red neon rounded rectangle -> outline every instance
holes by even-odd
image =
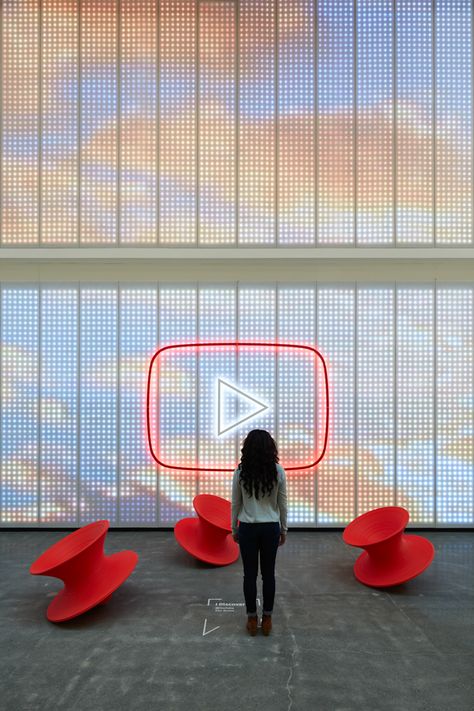
[[[160,444],[159,439],[156,452],[153,445],[151,427],[151,383],[154,365],[159,363],[159,359],[165,352],[180,349],[221,348],[226,347],[233,349],[241,347],[254,348],[293,349],[297,352],[309,352],[315,356],[315,369],[319,361],[321,363],[323,376],[325,404],[324,411],[324,426],[323,445],[320,453],[314,460],[307,464],[295,466],[282,464],[286,471],[311,469],[315,467],[321,462],[325,455],[327,447],[329,430],[329,387],[327,366],[324,357],[316,348],[305,344],[297,344],[241,341],[216,341],[218,342],[185,343],[166,345],[156,351],[150,362],[147,381],[146,416],[147,437],[150,452],[157,464],[165,468],[183,471],[204,472],[231,472],[235,470],[235,465],[228,467],[204,467],[165,463],[162,458],[159,450]],[[157,425],[159,425],[159,406],[157,412]],[[159,433],[159,426],[156,427]]]

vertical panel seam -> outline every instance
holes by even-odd
[[[358,206],[358,146],[357,142],[358,138],[358,83],[357,79],[358,63],[357,28],[357,0],[353,0],[353,53],[354,57],[353,68],[353,187],[354,195],[353,228],[354,232],[353,237],[353,246],[358,247],[358,222],[357,218]]]
[[[392,226],[393,230],[392,242],[396,248],[398,245],[398,224],[397,220],[398,206],[397,162],[398,120],[397,104],[398,102],[398,65],[397,42],[397,33],[398,29],[397,22],[397,15],[396,0],[392,0],[392,200],[392,218],[393,222]]]
[[[82,241],[81,237],[82,229],[81,209],[82,195],[82,133],[81,129],[82,117],[82,0],[77,0],[77,48],[78,56],[77,79],[78,83],[77,116],[77,164],[76,168],[77,172],[77,242],[79,248]]]
[[[77,291],[77,337],[76,344],[77,348],[76,373],[77,386],[76,407],[76,435],[77,439],[76,450],[76,468],[77,472],[76,489],[76,522],[79,527],[81,520],[80,509],[81,486],[81,419],[81,328],[81,318],[82,290],[81,283],[79,281]]]
[[[115,52],[116,58],[116,131],[115,135],[116,145],[116,194],[115,198],[116,206],[116,231],[114,243],[120,246],[122,242],[121,223],[122,197],[121,193],[122,185],[121,145],[122,131],[122,28],[122,0],[115,0],[116,16],[116,26],[115,30],[116,42]]]
[[[116,285],[116,312],[117,316],[116,323],[116,341],[117,363],[116,386],[117,384],[116,405],[116,446],[117,450],[116,467],[116,506],[115,519],[119,526],[121,521],[121,489],[122,467],[122,448],[120,444],[122,440],[121,433],[122,422],[121,417],[122,393],[122,372],[121,363],[122,359],[121,344],[121,329],[122,321],[121,317],[122,299],[122,290],[121,283],[118,281]]]
[[[200,0],[195,0],[194,6],[195,8],[195,85],[195,182],[196,186],[195,197],[195,246],[200,247],[200,99],[200,77],[201,73],[200,62]]]
[[[42,415],[42,350],[43,346],[42,337],[42,313],[43,283],[38,283],[36,287],[38,297],[37,306],[37,322],[38,326],[37,345],[38,368],[37,385],[37,405],[36,409],[37,415],[37,452],[36,459],[37,495],[37,522],[41,524],[41,481],[42,451],[43,428]]]
[[[314,183],[313,187],[314,193],[313,206],[314,232],[313,241],[315,248],[319,243],[319,175],[319,85],[318,81],[319,61],[319,1],[315,0],[313,7],[313,174],[313,179]]]
[[[37,103],[38,107],[38,112],[37,117],[38,121],[37,128],[37,166],[38,170],[37,179],[37,197],[38,203],[37,207],[38,243],[41,247],[43,242],[42,227],[42,198],[43,186],[42,184],[43,176],[43,93],[42,89],[43,71],[43,0],[38,0],[38,23],[37,32],[38,48],[37,52],[38,66],[38,75],[37,79],[38,95]]]
[[[4,53],[3,18],[3,6],[0,11],[0,249],[3,243],[3,218],[4,196],[4,190],[3,151],[3,116],[4,112],[3,97],[4,75],[4,62],[3,57]]]
[[[436,528],[438,524],[438,417],[437,413],[438,399],[438,326],[437,322],[438,316],[438,287],[436,279],[434,289],[433,338],[433,344],[434,366],[433,370],[434,390],[433,404],[434,428],[434,479],[433,483],[434,489],[434,524]]]
[[[160,0],[155,0],[155,30],[156,36],[155,59],[155,119],[156,123],[155,130],[155,225],[155,243],[158,247],[161,243],[161,206],[160,202],[161,196],[161,156],[160,152],[161,128],[161,46],[161,7]]]
[[[235,124],[234,153],[234,178],[235,204],[234,208],[235,230],[235,245],[237,248],[240,244],[240,177],[240,0],[236,0],[234,7],[234,80],[235,84],[234,91],[234,97],[235,113],[234,120]]]
[[[437,235],[436,209],[437,193],[437,152],[436,148],[437,144],[436,136],[437,124],[437,110],[436,103],[437,99],[436,80],[436,0],[431,0],[431,72],[432,94],[432,187],[432,223],[433,237],[432,244],[436,247],[438,242]]]
[[[359,473],[358,468],[359,451],[358,442],[359,423],[358,419],[358,342],[359,330],[358,326],[359,294],[359,287],[356,281],[354,287],[354,402],[353,406],[354,428],[354,516],[358,517],[359,505],[358,497],[359,493],[358,478]]]
[[[274,238],[273,243],[276,248],[279,244],[279,152],[280,139],[279,130],[279,113],[280,109],[279,102],[279,0],[273,0],[274,16],[274,207],[275,211],[274,218]]]

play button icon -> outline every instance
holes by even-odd
[[[307,344],[248,342],[218,342],[183,343],[164,345],[153,354],[149,366],[146,397],[146,428],[149,450],[159,467],[187,472],[234,472],[243,440],[250,429],[268,430],[277,441],[280,460],[287,471],[308,469],[317,466],[326,452],[329,424],[329,391],[327,370],[324,358],[315,347]]]
[[[257,416],[264,411],[268,410],[269,406],[248,393],[243,391],[230,383],[218,377],[217,384],[217,435],[220,436],[233,430],[243,423]],[[229,410],[232,410],[232,405],[234,410],[234,416],[229,417]]]

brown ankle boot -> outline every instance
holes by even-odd
[[[257,618],[256,616],[254,617],[248,617],[246,628],[251,636],[255,636],[257,632]]]
[[[262,630],[264,635],[267,636],[269,635],[272,628],[272,616],[270,615],[263,614],[262,619]]]

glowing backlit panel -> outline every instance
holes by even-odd
[[[198,405],[199,433],[197,451],[198,459],[202,462],[204,467],[212,466],[212,462],[223,461],[236,461],[239,455],[237,443],[233,437],[224,435],[220,437],[215,436],[216,428],[219,424],[216,420],[215,400],[218,395],[219,384],[216,380],[216,373],[225,383],[238,383],[238,355],[236,349],[223,348],[216,350],[197,350],[198,368],[198,393],[208,393],[210,397],[199,396]],[[199,341],[232,341],[236,339],[238,314],[237,309],[237,296],[235,286],[225,288],[218,287],[201,288],[199,295]],[[202,472],[199,478],[200,491],[204,492],[211,489],[218,495],[227,498],[232,475],[224,472]],[[236,400],[228,396],[222,404],[223,427],[235,420]],[[221,385],[221,395],[224,387]]]
[[[0,293],[0,523],[5,526],[74,526],[105,517],[114,525],[171,526],[183,516],[193,515],[192,499],[199,491],[230,498],[230,473],[212,470],[217,457],[238,457],[242,439],[254,425],[267,427],[275,435],[283,463],[294,453],[305,459],[312,444],[310,425],[314,417],[319,432],[323,416],[321,384],[300,360],[269,347],[255,353],[221,350],[216,356],[196,348],[181,349],[162,371],[159,405],[171,415],[152,424],[159,432],[167,459],[192,463],[202,458],[212,469],[204,472],[158,468],[146,442],[146,384],[150,357],[163,346],[211,340],[257,339],[269,343],[291,342],[315,346],[324,356],[329,370],[330,402],[329,440],[326,457],[316,469],[288,471],[289,519],[292,525],[342,526],[364,510],[395,503],[408,507],[414,525],[467,526],[474,524],[474,284],[459,285],[279,284],[62,284],[3,284]],[[208,435],[216,423],[213,405],[217,377],[270,405],[259,415],[240,424],[221,439]],[[223,420],[239,415],[239,406],[229,389],[224,389]]]
[[[196,61],[197,44],[196,37],[196,2],[187,0],[159,0],[160,16],[159,44],[160,50],[160,98],[159,167],[160,195],[160,239],[162,244],[167,245],[175,243],[192,244],[196,242],[196,193],[197,189],[196,136],[196,104],[197,100]]]
[[[199,58],[200,62],[199,105],[199,171],[200,205],[199,240],[204,244],[235,244],[235,186],[236,182],[235,155],[235,3],[210,1],[199,3]]]
[[[314,60],[315,4],[313,0],[297,0],[290,2],[278,0],[279,56],[278,77],[279,119],[278,130],[279,164],[278,179],[279,229],[278,239],[281,244],[314,244],[315,238],[315,124]]]
[[[145,430],[146,364],[158,340],[158,296],[156,286],[123,287],[120,291],[119,302],[119,370],[118,374],[120,399],[119,420],[120,441],[119,464],[119,522],[124,525],[135,522],[151,526],[157,519],[157,479],[155,467],[148,461]]]
[[[397,239],[400,244],[418,243],[429,244],[433,242],[433,124],[432,47],[432,0],[399,0],[396,4],[397,43],[396,48],[397,70],[396,135],[396,203]]]
[[[281,349],[276,362],[277,370],[276,387],[277,399],[278,427],[281,434],[278,442],[280,461],[285,462],[291,459],[310,462],[318,447],[317,434],[319,430],[317,416],[317,403],[325,404],[327,393],[318,389],[315,380],[320,371],[318,364],[311,364],[311,357],[302,358],[298,356],[298,352],[290,349]],[[316,335],[316,296],[314,287],[300,288],[296,289],[292,286],[280,288],[277,293],[278,333],[278,342],[299,344],[313,346],[317,344]],[[299,471],[287,493],[290,511],[289,524],[298,521],[311,525],[315,523],[316,492],[315,487],[315,470],[311,469]]]
[[[1,522],[14,524],[40,522],[39,495],[39,422],[40,418],[39,371],[39,346],[38,289],[34,287],[7,287],[1,292],[1,411],[0,430],[2,459],[1,464]]]
[[[275,122],[276,106],[276,80],[275,41],[276,35],[275,2],[262,2],[258,0],[240,0],[240,72],[239,133],[239,241],[241,245],[255,244],[275,246],[276,158],[275,154],[276,128]]]
[[[85,246],[96,243],[112,244],[117,241],[117,69],[116,0],[102,0],[98,2],[87,0],[81,3],[81,124],[81,227],[80,240]]]
[[[163,371],[164,381],[169,386],[160,390],[160,408],[167,407],[171,408],[170,421],[160,421],[160,437],[164,445],[164,456],[175,459],[178,455],[187,461],[196,458],[195,432],[198,426],[197,394],[197,370],[198,364],[196,352],[191,349],[185,349],[179,354],[178,365]],[[198,335],[198,290],[194,287],[172,287],[162,286],[159,292],[159,345],[167,345],[177,343],[195,342]],[[194,496],[198,494],[199,479],[188,472],[158,468],[160,520],[164,525],[170,525],[182,517],[195,515],[192,503]],[[148,461],[154,462],[148,455]]]
[[[79,371],[78,362],[79,345],[78,338],[79,299],[77,287],[46,287],[40,292],[39,299],[41,327],[39,369],[40,373],[39,422],[40,429],[39,440],[39,492],[40,522],[51,525],[56,523],[76,525],[78,517],[78,469],[79,459],[77,446],[78,426]]]
[[[357,3],[356,19],[357,27],[357,145],[357,242],[362,245],[391,243],[393,239],[392,207],[393,203],[392,152],[393,129],[392,102],[392,0],[372,0]]]
[[[330,393],[330,402],[334,403],[330,410],[329,428],[330,436],[330,444],[327,455],[322,462],[317,474],[318,492],[318,522],[322,525],[347,524],[356,514],[356,449],[355,348],[355,311],[356,291],[353,286],[321,286],[317,292],[317,325],[316,342],[327,361]]]
[[[157,14],[155,0],[121,0],[121,49],[120,80],[120,158],[121,178],[120,205],[120,240],[122,244],[155,244],[157,239],[157,200],[158,196],[156,162],[157,156]]]
[[[42,67],[41,80],[42,110],[40,114],[42,121],[41,138],[42,174],[41,223],[42,242],[47,245],[62,244],[78,246],[78,147],[79,143],[78,98],[79,77],[78,14],[74,3],[67,0],[42,0]],[[68,59],[62,65],[63,82],[69,89],[58,94],[57,87],[58,55]]]
[[[472,212],[472,53],[473,3],[466,0],[119,0],[13,0],[1,3],[0,162],[0,246],[62,245],[77,246],[111,245],[281,246],[473,245]]]
[[[473,289],[469,288],[439,288],[436,305],[437,369],[437,439],[436,462],[437,484],[437,522],[447,524],[472,522],[474,463],[474,382],[474,310]]]
[[[394,340],[395,316],[394,289],[376,286],[372,288],[362,288],[358,290],[356,310],[356,327],[357,369],[356,373],[357,403],[357,466],[358,512],[363,513],[378,506],[394,504],[395,427],[394,394],[394,363],[395,353]]]
[[[317,97],[318,140],[316,165],[318,173],[318,243],[324,246],[336,244],[354,245],[354,129],[355,107],[353,67],[354,63],[354,0],[318,0],[318,15],[319,19],[317,33],[318,52]]]
[[[118,309],[118,295],[116,287],[88,287],[82,289],[80,323],[80,453],[80,517],[83,522],[106,518],[113,523],[117,523],[118,465],[121,452],[121,443],[118,438],[118,407],[119,401],[118,378],[118,335],[117,331]]]
[[[471,61],[472,47],[472,33],[471,16],[473,4],[467,0],[437,0],[435,20],[436,26],[436,126],[436,239],[438,244],[472,244],[472,183],[473,179],[471,154],[472,148],[472,65]]]
[[[40,114],[39,97],[39,15],[37,3],[29,0],[20,0],[14,3],[2,3],[0,10],[2,14],[2,107],[2,162],[0,194],[2,218],[0,241],[6,245],[17,245],[35,244],[38,240],[39,218],[39,118]]]
[[[396,315],[396,421],[396,503],[409,509],[411,521],[421,524],[434,521],[435,483],[435,355],[434,292],[431,287],[400,287],[397,292]]]

